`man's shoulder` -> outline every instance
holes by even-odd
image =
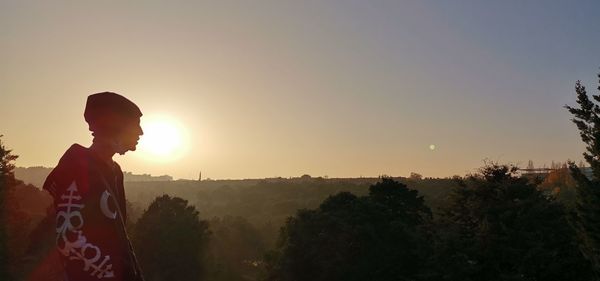
[[[60,167],[62,165],[66,165],[74,162],[81,161],[86,158],[89,157],[89,149],[79,144],[75,143],[70,146],[65,152],[60,159],[58,164],[56,168]]]
[[[57,165],[53,169],[47,177],[44,183],[43,188],[54,194],[57,188],[62,187],[69,184],[76,179],[77,175],[81,174],[86,167],[87,159],[89,159],[89,153],[88,149],[78,144],[73,144],[68,148],[60,159]]]
[[[86,163],[88,163],[90,159],[90,154],[89,149],[78,144],[72,144],[66,151],[61,158],[55,170],[59,169],[68,169],[74,172],[81,172],[81,169],[87,167]]]

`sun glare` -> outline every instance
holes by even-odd
[[[167,119],[152,119],[141,125],[144,131],[144,135],[140,139],[140,151],[142,151],[150,158],[158,160],[168,160],[176,158],[180,153],[183,148],[182,130],[177,123]]]

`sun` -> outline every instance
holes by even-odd
[[[144,132],[140,139],[139,147],[141,152],[150,158],[158,160],[168,160],[176,158],[181,152],[184,147],[181,126],[175,121],[165,118],[153,118],[155,119],[144,120],[142,123],[142,128]]]

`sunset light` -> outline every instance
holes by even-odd
[[[176,122],[165,118],[154,118],[156,119],[151,119],[147,122],[142,122],[142,126],[144,131],[144,135],[140,139],[139,147],[141,152],[148,158],[161,161],[170,160],[177,158],[183,148],[182,130]]]

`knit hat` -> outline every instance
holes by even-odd
[[[119,124],[106,124],[109,123],[114,123],[124,119],[132,119],[141,117],[142,113],[138,106],[128,99],[118,94],[111,92],[101,92],[88,96],[84,113],[84,117],[89,126],[89,130],[94,132],[101,128],[106,127],[107,125],[111,127]]]

